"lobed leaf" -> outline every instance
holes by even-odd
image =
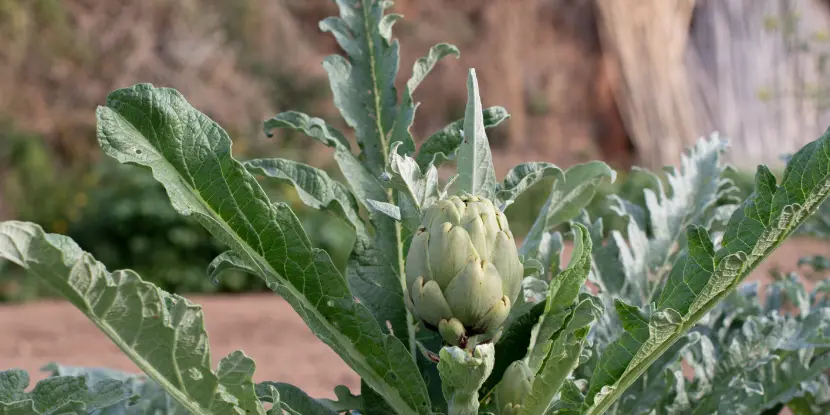
[[[8,415],[51,414],[75,414],[82,415],[104,411],[109,411],[112,407],[137,398],[126,382],[110,379],[100,379],[96,382],[91,382],[87,376],[53,376],[40,381],[34,387],[31,392],[24,391],[29,385],[29,375],[24,371],[15,369],[0,372],[0,414]]]
[[[380,391],[394,409],[402,413],[428,413],[430,408],[425,386],[407,349],[397,338],[383,334],[380,326],[366,307],[355,302],[344,277],[339,273],[326,252],[313,248],[295,215],[284,203],[272,204],[256,181],[231,154],[229,136],[219,126],[194,108],[175,90],[142,84],[113,92],[108,98],[107,106],[98,108],[98,137],[104,152],[122,162],[147,166],[165,187],[175,209],[183,215],[194,217],[214,235],[255,266],[258,274],[296,310],[316,335],[333,349],[364,379],[376,390]]]
[[[276,128],[286,128],[301,132],[335,149],[335,160],[359,203],[365,203],[367,199],[385,200],[386,194],[384,187],[377,176],[365,167],[361,161],[352,153],[348,142],[340,132],[319,118],[312,118],[305,114],[293,111],[278,114],[264,123],[264,131],[270,135],[270,131]],[[312,194],[311,188],[306,193]]]
[[[365,165],[376,177],[380,174],[391,144],[387,140],[396,118],[397,91],[394,84],[398,72],[399,58],[399,42],[391,39],[391,26],[401,16],[393,15],[384,16],[384,11],[392,2],[368,0],[336,0],[341,16],[326,18],[319,23],[320,31],[331,32],[347,56],[331,55],[324,59],[323,66],[328,74],[335,104],[348,125],[355,130],[358,144],[362,151],[361,158],[365,161]]]
[[[178,402],[171,398],[160,385],[143,374],[134,374],[106,368],[99,368],[68,366],[51,363],[45,366],[42,370],[51,372],[51,376],[83,376],[88,379],[88,383],[93,384],[106,380],[123,382],[137,398],[135,402],[131,400],[121,401],[102,410],[96,415],[141,415],[151,413],[161,413],[173,415],[189,413]]]
[[[320,210],[326,209],[336,214],[354,228],[356,232],[363,234],[367,233],[365,226],[358,213],[359,209],[356,201],[350,189],[341,183],[333,179],[323,170],[292,160],[278,158],[249,160],[242,164],[251,174],[262,175],[293,186],[301,199],[307,206]]]
[[[468,76],[467,87],[468,92],[463,134],[464,138],[458,150],[458,162],[457,169],[458,177],[453,187],[455,193],[465,192],[490,199],[494,199],[496,187],[496,177],[489,145],[484,126],[481,101],[479,94],[478,84],[474,69],[470,69]]]
[[[465,119],[462,118],[451,123],[442,129],[428,137],[420,147],[417,155],[415,159],[421,169],[424,170],[431,166],[440,167],[444,162],[455,159],[459,148],[464,138],[464,125]],[[510,116],[503,107],[496,106],[484,109],[482,113],[482,119],[485,128],[493,128],[498,126]]]
[[[538,324],[533,329],[526,359],[528,365],[533,371],[538,371],[551,352],[551,347],[565,326],[566,320],[571,318],[580,290],[584,285],[591,267],[591,240],[586,228],[582,224],[578,224],[573,228],[575,241],[570,263],[567,268],[557,275],[550,283],[544,313],[540,316]]]
[[[387,206],[386,210],[377,208],[377,204],[386,204],[387,193],[382,184],[351,152],[348,146],[340,140],[341,134],[318,118],[311,118],[304,114],[293,112],[279,114],[265,123],[266,131],[275,128],[290,128],[304,133],[326,144],[335,148],[335,158],[356,200],[369,210],[372,224],[376,230],[374,240],[361,221],[356,218],[356,208],[349,208],[352,197],[344,195],[340,190],[326,191],[342,186],[323,172],[307,166],[301,170],[297,169],[275,171],[259,168],[255,170],[278,178],[292,174],[287,180],[294,185],[304,202],[311,207],[319,209],[323,206],[337,207],[335,213],[347,218],[356,231],[356,241],[347,266],[348,284],[353,293],[370,311],[383,329],[389,320],[396,336],[406,344],[411,344],[411,333],[403,298],[403,291],[398,279],[396,231],[394,221],[384,216],[391,214],[396,217],[395,207]],[[313,169],[310,177],[299,177],[307,169]]]
[[[255,388],[257,396],[264,402],[272,403],[274,407],[281,408],[291,413],[306,415],[334,415],[340,412],[329,408],[322,402],[314,399],[295,386],[289,384],[277,382],[262,382],[256,384]]]
[[[566,380],[578,366],[582,352],[585,346],[589,329],[603,311],[602,303],[598,298],[586,295],[572,310],[561,329],[552,336],[549,350],[537,371],[530,392],[525,399],[523,406],[519,413],[544,415],[553,404],[555,396],[560,393],[561,388]]]
[[[595,194],[600,181],[607,176],[613,183],[617,173],[604,163],[595,161],[574,166],[568,169],[561,180],[556,180],[552,185],[550,194],[519,250],[520,255],[535,259],[542,244],[543,235],[547,232],[577,215],[581,209],[588,205]]]
[[[564,174],[561,169],[551,163],[541,162],[526,162],[518,165],[509,170],[505,177],[503,184],[497,184],[495,204],[503,211],[510,205],[524,192],[534,185],[548,177],[554,177],[558,180],[564,180]]]
[[[414,103],[412,95],[417,87],[440,60],[447,56],[453,55],[457,58],[461,55],[454,45],[444,43],[440,43],[430,48],[428,55],[418,59],[413,66],[413,73],[411,77],[407,82],[398,111],[391,138],[391,144],[400,143],[400,150],[405,155],[410,155],[415,153],[415,142],[409,129],[413,123],[416,110],[419,105]]]
[[[640,375],[690,328],[727,295],[768,255],[826,199],[830,191],[830,129],[822,137],[808,144],[798,151],[789,162],[779,186],[767,168],[760,166],[756,175],[756,190],[732,215],[727,225],[721,247],[715,251],[708,233],[701,228],[693,226],[689,228],[690,249],[677,260],[658,302],[656,312],[647,315],[633,307],[625,306],[617,309],[630,322],[623,337],[608,347],[600,359],[586,400],[592,407],[585,412],[592,414],[604,413]],[[693,249],[691,240],[697,240]]]
[[[252,360],[239,352],[221,360],[219,373],[214,373],[210,367],[210,352],[201,309],[180,296],[169,294],[142,280],[131,270],[122,270],[111,273],[69,238],[61,235],[45,233],[40,226],[27,222],[8,221],[0,223],[0,257],[16,263],[41,278],[82,312],[118,346],[140,368],[186,409],[194,413],[216,414],[243,413],[266,414],[252,391],[244,388],[245,383],[251,384],[254,364]],[[246,372],[241,376],[225,377],[228,366],[245,368]]]

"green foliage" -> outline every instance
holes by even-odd
[[[355,411],[368,414],[550,414],[647,413],[657,407],[667,413],[754,413],[787,405],[819,413],[827,402],[828,289],[823,283],[809,296],[792,278],[772,284],[764,308],[745,292],[735,293],[743,279],[814,212],[830,193],[830,131],[792,156],[779,184],[767,167],[759,166],[753,192],[739,205],[729,170],[719,161],[726,144],[717,137],[701,140],[664,179],[643,170],[636,173],[646,179],[641,201],[607,196],[607,210],[618,216],[610,224],[587,213],[606,180],[615,181],[616,173],[601,161],[562,168],[546,163],[521,163],[498,183],[485,129],[507,118],[503,110],[483,110],[474,70],[469,71],[465,119],[441,130],[418,151],[409,129],[417,106],[411,94],[442,57],[459,53],[452,45],[439,44],[416,63],[400,103],[394,86],[398,68],[398,46],[390,28],[401,16],[384,14],[391,2],[367,0],[339,0],[340,17],[323,20],[321,29],[332,33],[347,56],[331,55],[325,62],[336,105],[356,139],[360,153],[354,154],[348,137],[323,120],[296,111],[279,114],[264,123],[265,131],[282,128],[302,133],[332,148],[344,183],[322,170],[287,159],[265,158],[241,162],[233,157],[230,135],[172,89],[142,84],[114,91],[97,111],[97,136],[104,153],[124,164],[136,165],[161,184],[175,212],[199,224],[227,248],[207,266],[211,280],[231,270],[256,276],[291,305],[309,327],[361,377],[360,396],[338,387],[336,400],[313,399],[295,387],[277,382],[253,383],[254,362],[240,351],[230,354],[213,371],[200,307],[143,280],[132,270],[110,271],[69,237],[45,232],[38,224],[14,221],[0,223],[0,257],[18,264],[40,278],[76,306],[148,375],[142,389],[115,389],[154,402],[159,390],[177,403],[167,410],[196,413],[325,414]],[[433,326],[417,323],[405,306],[406,272],[419,279],[456,255],[469,260],[461,245],[440,249],[432,262],[405,260],[430,235],[414,234],[425,219],[450,217],[460,195],[483,203],[470,217],[474,220],[519,203],[535,188],[548,189],[519,250],[523,279],[516,303],[502,302],[508,315],[495,334],[459,347],[443,342]],[[292,187],[303,204],[335,220],[352,234],[344,271],[326,250],[316,247],[289,204],[271,200],[256,175],[266,183]],[[443,293],[470,312],[506,289],[483,290],[485,272],[445,274],[469,278],[464,291]],[[499,226],[483,227],[462,240],[477,253]],[[21,399],[19,382],[0,384],[0,405],[17,404]],[[456,158],[456,174],[446,183],[438,183],[437,164]],[[574,238],[571,260],[560,267],[564,238]],[[511,367],[524,367],[522,388],[513,388]],[[99,396],[77,386],[79,406]],[[687,381],[680,370],[681,360],[695,368],[695,378]],[[134,379],[109,375],[110,384],[122,388]],[[799,314],[781,316],[776,309],[794,305]],[[92,371],[78,370],[72,379],[88,379]],[[441,330],[459,331],[452,321]],[[494,263],[512,252],[498,251]]]
[[[0,372],[0,413],[11,415],[48,414],[86,414],[101,410],[108,411],[115,405],[122,405],[128,400],[135,397],[126,383],[106,377],[92,384],[87,376],[53,376],[38,382],[30,392],[26,392],[30,382],[29,375],[24,371],[12,369]]]

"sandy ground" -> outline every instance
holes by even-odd
[[[338,384],[348,385],[356,394],[360,382],[354,372],[342,362],[336,354],[312,334],[286,302],[272,294],[208,296],[186,296],[203,307],[215,365],[221,357],[239,348],[257,361],[256,381],[272,380],[291,383],[302,388],[315,397],[334,397],[332,390]],[[137,367],[128,359],[78,311],[66,303],[57,301],[43,301],[21,305],[0,305],[0,369],[16,367],[28,370],[35,380],[47,375],[39,370],[42,366],[53,361],[68,365],[103,366],[138,372]],[[765,281],[769,269],[776,267],[783,271],[793,271],[800,256],[821,254],[830,256],[830,244],[801,239],[788,242],[776,251],[750,278]]]

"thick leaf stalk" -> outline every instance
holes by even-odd
[[[474,415],[478,413],[479,406],[478,391],[492,371],[495,353],[493,343],[488,343],[476,346],[474,350],[461,349],[455,346],[442,348],[439,353],[440,359],[438,367],[442,382],[442,391],[448,403],[448,415]]]

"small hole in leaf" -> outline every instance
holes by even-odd
[[[142,154],[142,150],[138,149],[136,149],[135,152],[137,155],[141,155]]]

